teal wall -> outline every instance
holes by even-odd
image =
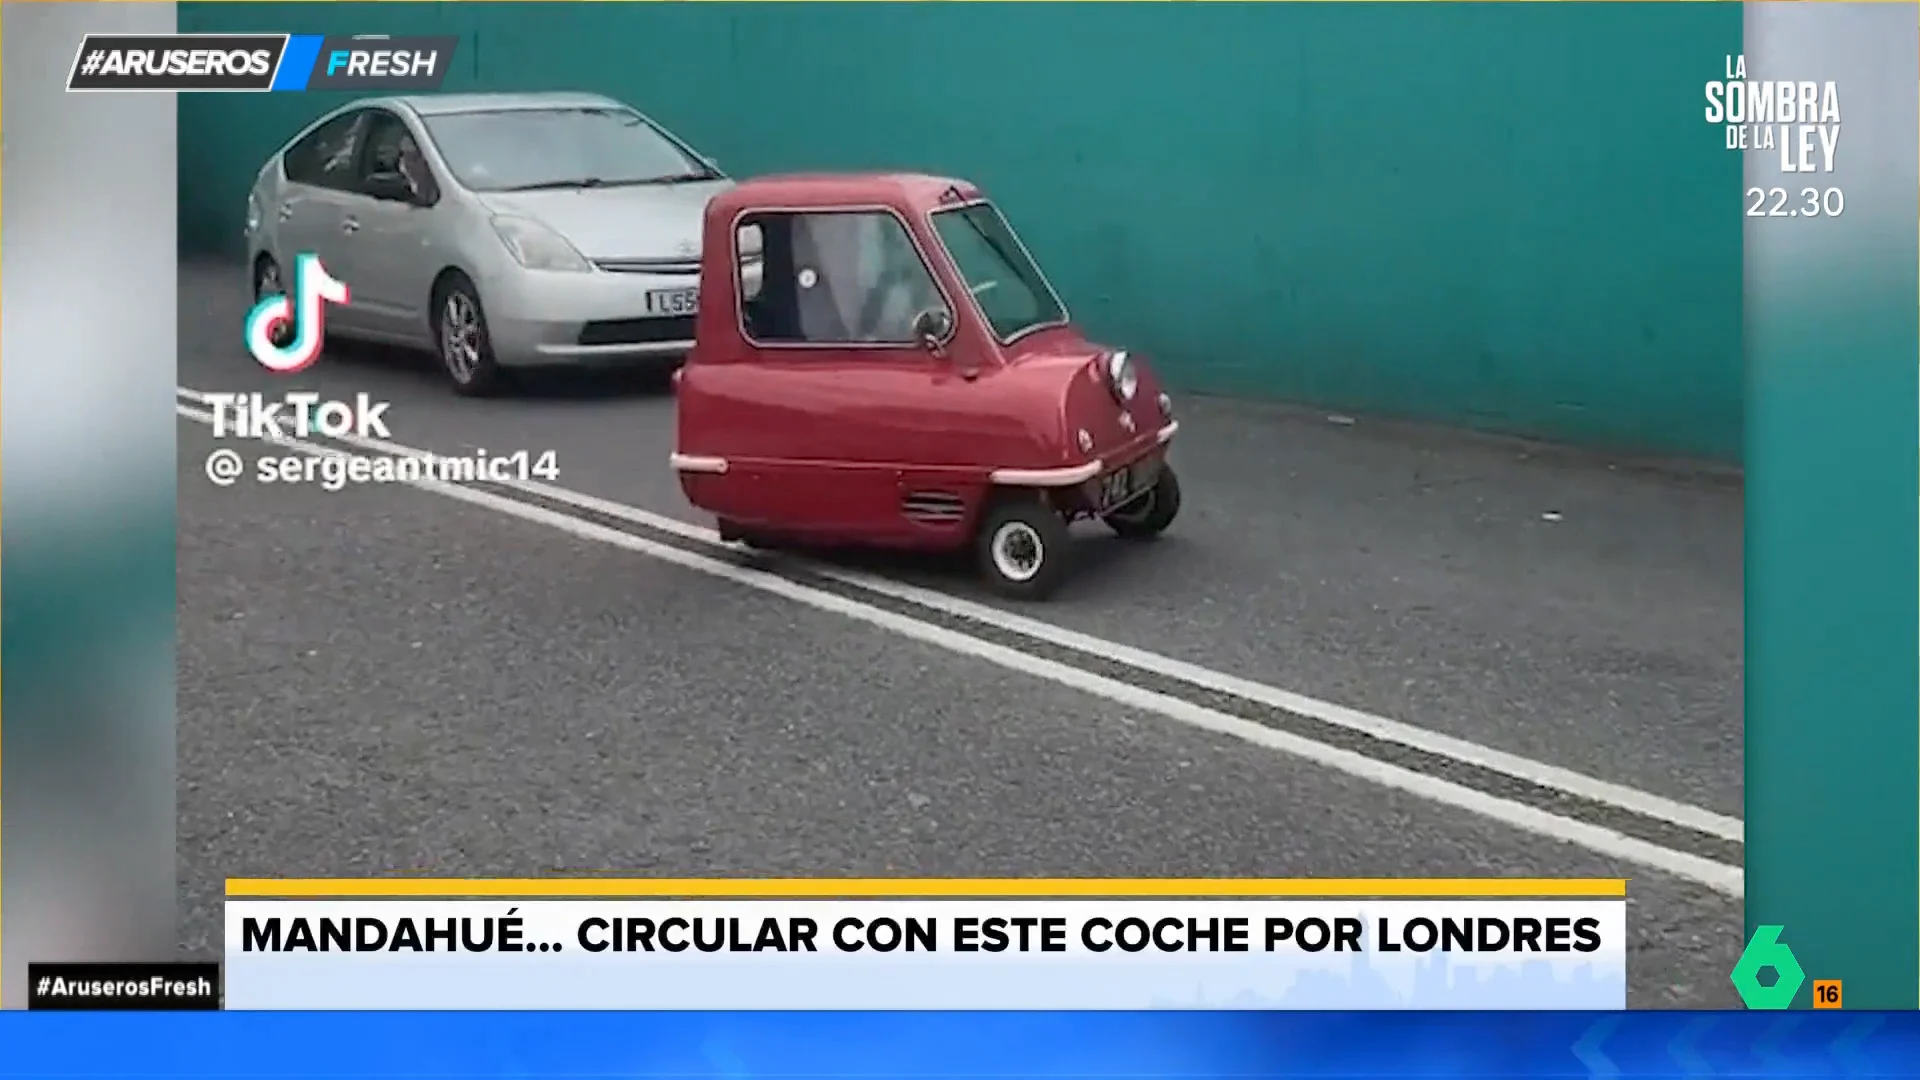
[[[994,193],[1093,334],[1149,352],[1176,386],[1197,391],[1277,398],[1582,442],[1737,460],[1741,441],[1741,161],[1702,119],[1701,87],[1741,45],[1741,6],[1732,4],[746,4],[180,3],[181,30],[461,34],[449,89],[592,89],[632,101],[741,175],[786,170],[904,168],[965,176]],[[195,251],[232,251],[253,170],[296,127],[338,99],[317,95],[183,95],[180,131],[181,238]]]

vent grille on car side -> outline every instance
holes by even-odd
[[[931,525],[950,525],[959,523],[965,516],[966,509],[964,500],[959,495],[943,492],[914,492],[903,496],[902,513],[908,519],[917,523]]]
[[[631,345],[686,341],[691,342],[695,336],[695,319],[691,316],[679,317],[641,318],[587,322],[578,335],[578,343],[584,346]]]

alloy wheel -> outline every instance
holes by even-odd
[[[481,363],[481,330],[479,313],[471,298],[459,291],[447,295],[441,318],[441,349],[443,361],[453,379],[463,384],[471,382]]]

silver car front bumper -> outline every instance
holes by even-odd
[[[696,275],[595,271],[582,272],[520,271],[480,285],[495,354],[501,366],[581,365],[679,360],[693,348],[695,317],[647,315],[647,294],[697,287]],[[757,277],[758,266],[753,266],[748,276]]]
[[[565,365],[679,358],[692,348],[694,316],[646,316],[647,294],[652,291],[692,288],[697,279],[688,275],[668,275],[523,270],[479,283],[496,360],[503,366]]]

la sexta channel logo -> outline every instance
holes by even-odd
[[[245,324],[245,339],[250,354],[267,369],[283,374],[301,371],[319,359],[324,338],[325,305],[350,303],[349,285],[329,275],[316,254],[302,253],[295,257],[291,290],[287,293],[263,296],[250,312]]]

